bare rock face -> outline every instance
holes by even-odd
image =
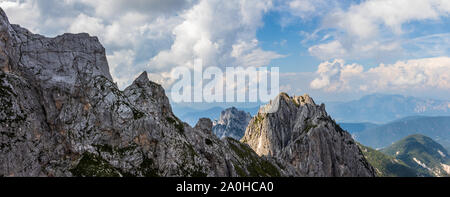
[[[248,112],[243,111],[239,110],[234,107],[231,107],[221,112],[219,120],[213,122],[213,133],[217,135],[219,138],[230,137],[239,140],[243,137],[248,124],[252,117],[251,116]]]
[[[66,34],[52,38],[34,34],[19,26],[10,24],[4,12],[0,9],[0,172],[0,176],[288,176],[287,172],[272,160],[259,156],[248,146],[230,138],[219,139],[212,132],[212,122],[208,119],[202,119],[197,127],[193,128],[179,120],[172,112],[169,102],[162,87],[148,79],[146,72],[142,73],[133,83],[123,91],[119,90],[111,76],[105,54],[105,50],[96,37],[92,37],[87,34]]]
[[[323,104],[318,107],[308,95],[289,97],[286,93],[281,93],[270,103],[262,107],[258,113],[250,122],[244,136],[240,141],[248,144],[258,155],[272,157],[285,165],[293,165],[296,176],[376,176],[373,167],[367,162],[359,148],[352,138],[350,134],[340,128],[327,114]],[[269,111],[275,113],[264,113]]]

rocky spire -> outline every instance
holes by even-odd
[[[241,141],[248,144],[259,155],[273,157],[294,166],[298,173],[302,176],[374,176],[374,170],[365,159],[360,150],[352,138],[350,134],[343,130],[327,115],[324,105],[319,106],[314,103],[313,99],[307,95],[295,97],[290,97],[285,93],[281,93],[270,103],[262,107],[258,113],[250,122],[244,136]]]
[[[135,79],[134,83],[144,84],[150,82],[149,77],[148,79],[148,75],[146,71],[144,71]]]

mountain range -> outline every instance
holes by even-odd
[[[175,106],[173,110],[174,110],[174,114],[178,116],[181,120],[191,125],[195,125],[200,118],[208,118],[212,120],[218,120],[220,119],[220,115],[223,111],[228,109],[232,107],[224,109],[221,107],[215,107],[204,109],[197,109],[188,107],[184,107],[176,105]],[[249,108],[239,108],[239,110],[244,111],[248,113],[253,116],[254,115],[258,112],[259,106],[255,107]]]
[[[431,117],[417,116],[412,116],[393,121],[386,124],[377,125],[368,123],[340,123],[341,126],[352,134],[356,140],[365,145],[375,148],[381,148],[386,147],[399,140],[407,136],[414,134],[422,134],[430,137],[442,145],[449,150],[450,146],[450,117],[446,116]]]
[[[20,26],[10,24],[4,10],[0,10],[0,176],[85,176],[89,177],[102,176],[208,176],[212,177],[263,176],[375,176],[375,171],[367,161],[349,133],[341,129],[326,112],[324,105],[316,105],[310,96],[290,97],[283,93],[258,111],[258,115],[252,118],[241,141],[226,137],[220,139],[212,132],[213,122],[207,118],[200,118],[193,127],[179,119],[174,113],[162,86],[149,80],[147,72],[143,72],[125,90],[119,90],[110,73],[104,49],[97,38],[84,33],[78,34],[65,34],[51,38],[35,34]]]
[[[366,122],[382,124],[410,116],[450,116],[450,101],[446,100],[442,100],[426,99],[408,96],[399,95],[377,94],[371,94],[363,97],[358,100],[354,100],[346,102],[326,102],[327,109],[331,116],[335,118],[336,121],[341,122],[358,122],[356,123]]]

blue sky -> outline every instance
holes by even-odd
[[[311,56],[308,52],[308,43],[303,44],[302,41],[306,38],[301,33],[301,31],[308,32],[313,32],[318,26],[319,19],[308,21],[304,21],[300,19],[297,19],[287,26],[283,26],[282,21],[283,16],[277,10],[266,14],[263,19],[264,25],[257,33],[257,37],[261,42],[261,46],[264,50],[275,51],[280,54],[286,55],[286,58],[274,59],[271,63],[273,66],[280,66],[281,72],[298,72],[299,70],[303,71],[314,72],[317,68],[318,63],[321,63],[318,59]]]
[[[162,84],[168,91],[175,80],[170,77],[170,70],[177,66],[192,66],[194,59],[202,59],[205,65],[212,65],[222,67],[232,65],[245,66],[279,66],[281,71],[280,84],[281,90],[296,95],[308,93],[319,101],[331,101],[356,99],[364,95],[375,93],[400,94],[422,97],[450,100],[450,0],[346,0],[342,1],[322,0],[190,0],[183,1],[175,0],[117,0],[113,1],[105,0],[94,1],[82,0],[0,0],[0,7],[5,10],[11,22],[26,27],[33,32],[49,36],[54,36],[67,32],[76,33],[85,32],[98,37],[105,47],[113,78],[122,89],[144,70],[148,71],[150,79]]]
[[[327,40],[322,41],[323,36],[340,31],[333,28],[321,30],[318,34],[318,38],[306,42],[307,37],[306,33],[310,34],[321,28],[324,16],[314,16],[307,18],[295,17],[288,13],[275,10],[267,13],[263,19],[264,26],[258,30],[257,37],[261,42],[261,47],[266,50],[275,51],[278,53],[287,55],[287,57],[273,60],[272,64],[281,66],[283,72],[313,72],[317,70],[317,66],[323,61],[307,52],[310,47],[320,43],[326,43]],[[410,20],[406,21],[400,25],[403,32],[399,34],[393,33],[390,29],[381,25],[382,32],[379,33],[384,35],[380,37],[384,39],[405,40],[412,40],[427,36],[442,34],[448,34],[450,31],[450,19],[447,13],[437,18],[433,18],[420,20]],[[406,60],[416,58],[429,58],[434,57],[433,54],[423,53],[423,49],[419,49],[413,45],[414,41],[410,41],[413,43],[404,45],[404,50],[409,51],[409,53],[404,54],[390,58],[388,57],[367,57],[363,58],[357,57],[347,57],[346,60],[363,65],[366,68],[376,67],[381,63],[386,63],[391,64],[401,60]],[[350,5],[359,5],[360,1],[340,1],[340,8],[347,11]],[[283,25],[284,18],[291,18],[288,25]],[[448,55],[448,49],[441,52],[445,55]],[[426,46],[431,48],[434,46]]]

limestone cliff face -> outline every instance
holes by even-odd
[[[125,91],[119,90],[111,77],[104,49],[96,37],[92,37],[87,34],[66,34],[52,38],[34,34],[19,26],[10,24],[4,12],[0,9],[0,172],[0,176],[286,176],[287,172],[283,171],[274,161],[258,156],[249,146],[229,138],[220,140],[212,132],[212,122],[207,119],[201,119],[194,129],[173,115],[169,101],[162,87],[150,81],[144,71]]]
[[[324,105],[316,105],[312,99],[307,95],[302,96],[290,97],[286,93],[281,93],[270,103],[262,107],[258,113],[250,122],[244,136],[240,141],[248,144],[258,155],[272,157],[285,164],[293,166],[298,176],[374,176],[375,174],[373,167],[369,165],[359,148],[352,138],[350,134],[343,130],[327,115]]]
[[[213,133],[217,135],[219,138],[230,137],[239,140],[242,138],[248,125],[248,124],[252,117],[251,116],[248,112],[242,111],[239,110],[234,107],[231,107],[221,112],[219,120],[213,122]]]

